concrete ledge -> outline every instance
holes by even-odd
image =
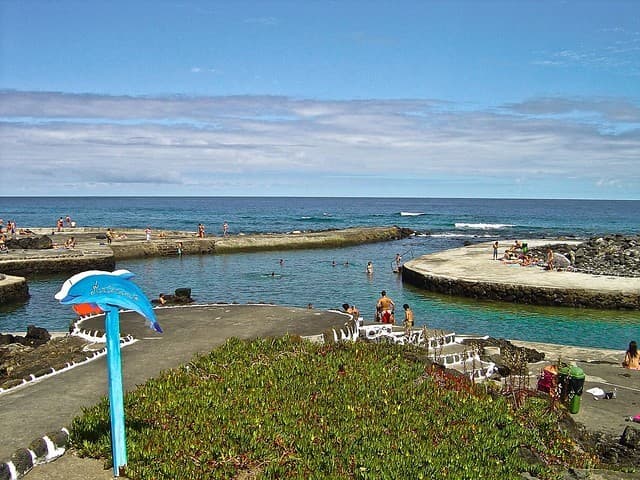
[[[72,274],[81,272],[87,270],[105,270],[112,271],[115,267],[115,261],[113,253],[85,254],[79,251],[77,255],[56,255],[55,252],[49,250],[29,252],[31,255],[20,255],[14,254],[9,258],[5,259],[0,262],[0,272],[7,274],[16,274],[23,275],[61,273],[68,273]]]
[[[478,299],[490,299],[517,303],[542,305],[634,310],[640,310],[640,278],[605,276],[563,271],[546,271],[537,266],[522,267],[516,264],[505,264],[500,261],[491,260],[492,247],[490,243],[484,243],[427,255],[407,262],[402,268],[402,277],[403,281],[424,289],[440,293]],[[569,242],[546,240],[525,240],[530,247]]]
[[[29,297],[29,292],[27,282],[25,278],[16,276],[6,275],[0,275],[0,304],[23,301],[27,300]]]

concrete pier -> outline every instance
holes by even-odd
[[[492,260],[492,243],[488,242],[445,251],[423,256],[405,263],[402,270],[403,281],[427,290],[446,294],[481,299],[490,299],[527,304],[633,310],[640,310],[640,278],[594,275],[568,271],[549,271],[537,266],[523,266]],[[573,242],[546,240],[524,240],[530,248],[541,246]]]

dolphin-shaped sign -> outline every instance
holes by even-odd
[[[122,374],[120,353],[119,312],[120,308],[133,310],[143,316],[155,331],[163,333],[150,302],[138,286],[130,280],[135,276],[127,270],[118,270],[111,272],[93,270],[77,274],[66,280],[54,297],[62,304],[85,308],[90,310],[99,309],[105,312],[105,320],[107,348],[107,359],[113,464],[114,476],[121,476],[121,470],[127,463]]]
[[[109,310],[109,306],[132,310],[140,314],[149,322],[152,329],[162,334],[162,330],[157,320],[151,304],[137,285],[130,281],[135,275],[127,270],[122,269],[111,272],[100,271],[96,270],[83,272],[75,275],[65,281],[60,291],[55,294],[55,298],[62,304],[68,305],[79,304],[94,304],[104,311]]]

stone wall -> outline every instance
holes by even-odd
[[[16,302],[27,300],[29,297],[28,285],[26,279],[22,277],[8,276],[0,274],[0,304]]]
[[[6,274],[15,275],[27,276],[35,274],[49,274],[64,273],[73,274],[88,270],[102,270],[111,271],[115,269],[115,259],[113,255],[77,255],[79,256],[56,258],[45,258],[47,257],[13,259],[2,262],[0,266],[2,273]]]
[[[605,309],[615,309],[636,310],[640,309],[640,292],[634,293],[607,293],[591,290],[583,290],[539,287],[509,284],[470,281],[418,273],[405,266],[402,270],[402,281],[433,292],[484,300],[496,300],[516,303],[555,306],[583,307]]]

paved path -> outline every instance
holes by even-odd
[[[585,384],[579,413],[572,416],[576,421],[584,425],[589,431],[606,433],[618,437],[630,423],[625,421],[625,417],[634,416],[640,414],[640,371],[622,368],[621,363],[624,357],[624,351],[566,346],[534,342],[512,341],[514,345],[525,346],[545,353],[545,364],[561,361],[567,363],[573,361],[585,372]],[[617,398],[609,400],[597,399],[585,391],[594,387],[598,387],[607,392],[617,389]],[[530,365],[530,371],[539,374],[543,364]],[[640,428],[640,424],[632,423],[635,427]]]
[[[122,349],[123,379],[125,389],[129,390],[166,370],[187,362],[196,354],[208,352],[232,336],[246,339],[271,336],[281,336],[287,333],[306,335],[318,334],[333,326],[342,326],[347,318],[343,315],[327,311],[260,305],[221,305],[219,306],[171,308],[157,309],[158,320],[166,333],[158,334],[146,327],[144,320],[136,314],[122,314],[121,319],[121,335],[131,334],[139,341]],[[80,414],[82,406],[91,406],[108,394],[106,357],[101,358],[52,377],[0,395],[0,460],[7,460],[19,448],[26,447],[37,438],[70,425],[73,418]],[[104,329],[101,321],[93,320],[94,324],[83,325],[89,330]]]

